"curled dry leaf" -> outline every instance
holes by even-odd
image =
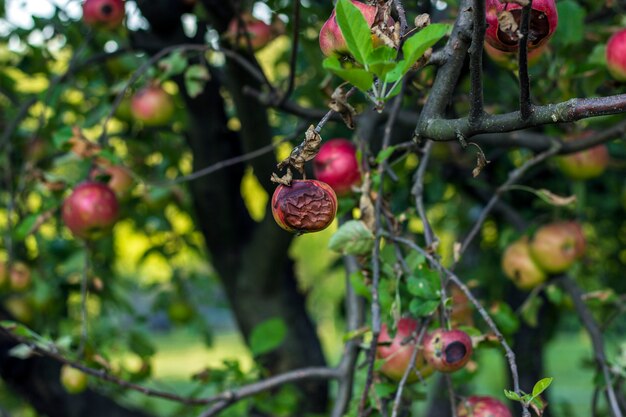
[[[518,26],[512,13],[508,11],[503,11],[498,13],[498,17],[499,27],[502,32],[509,34],[511,38],[515,38],[518,30]]]
[[[304,178],[304,164],[314,158],[319,151],[322,140],[321,136],[316,131],[314,126],[311,124],[306,132],[304,141],[293,149],[288,157],[279,163],[277,166],[280,171],[287,167],[287,171],[285,175],[281,177],[274,173],[272,174],[271,179],[272,182],[290,186],[293,176],[291,169],[288,167],[294,167]]]
[[[476,144],[474,143],[470,143],[470,145],[474,145],[477,149],[477,164],[475,168],[473,169],[472,174],[474,178],[478,176],[482,171],[490,162],[491,161],[487,160],[485,155],[481,148]]]
[[[371,178],[369,173],[366,173],[364,177],[363,184],[361,188],[361,195],[359,203],[359,207],[361,214],[360,220],[366,225],[369,230],[374,231],[375,229],[375,214],[374,205],[370,196]]]
[[[417,16],[414,21],[415,27],[419,30],[424,28],[429,25],[430,25],[431,21],[430,15],[428,13],[424,13]]]
[[[356,110],[348,103],[348,99],[346,94],[341,87],[337,87],[331,95],[331,99],[329,103],[329,108],[334,111],[338,113],[342,118],[344,122],[349,129],[354,129],[354,118],[356,115]]]
[[[567,196],[563,197],[553,193],[550,190],[544,189],[537,190],[537,195],[543,200],[549,204],[556,206],[567,206],[575,203],[577,199],[575,195]]]

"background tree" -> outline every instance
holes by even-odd
[[[615,1],[378,1],[371,5],[314,1],[88,0],[36,5],[0,1],[0,68],[1,246],[2,323],[0,339],[1,412],[10,415],[84,416],[213,415],[467,415],[466,407],[504,407],[472,396],[491,394],[506,402],[515,414],[622,416],[626,409],[623,386],[626,365],[623,335],[624,212],[623,143],[626,103],[621,35],[608,39],[624,25],[624,5]],[[359,182],[340,188],[327,178],[339,195],[337,221],[322,233],[295,237],[277,226],[269,203],[278,181],[290,183],[290,176],[324,176],[318,146],[342,136],[355,145],[341,148],[360,169]],[[182,328],[209,345],[230,329],[228,309],[255,362],[246,365],[244,356],[217,366],[197,363],[187,382],[170,388],[153,380],[161,337]],[[596,377],[585,387],[592,409],[575,410],[581,397],[565,376],[546,370],[547,345],[582,328],[591,340],[589,362],[568,365],[588,368]],[[35,8],[36,15],[18,23],[19,7]],[[313,204],[304,204],[299,215],[320,215]],[[563,394],[551,401],[552,389]]]

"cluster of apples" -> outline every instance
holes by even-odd
[[[423,348],[417,355],[414,368],[409,371],[407,383],[413,383],[428,377],[436,371],[447,373],[454,372],[464,367],[471,358],[473,351],[472,340],[466,332],[457,329],[453,330],[438,329],[426,333],[423,339]],[[410,364],[410,359],[417,348],[415,339],[419,326],[419,321],[405,317],[397,321],[395,336],[392,338],[386,325],[382,325],[377,352],[377,358],[383,361],[380,371],[383,375],[396,382],[401,380]],[[458,416],[489,417],[511,417],[510,412],[506,406],[496,399],[489,397],[471,396],[459,404],[457,411]]]
[[[547,280],[549,274],[559,274],[565,272],[579,259],[585,254],[586,242],[580,223],[573,221],[560,221],[545,225],[538,229],[530,239],[524,236],[509,246],[505,251],[502,258],[502,268],[506,276],[519,288],[525,290],[532,289]]]

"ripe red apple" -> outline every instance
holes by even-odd
[[[410,363],[411,357],[416,346],[416,341],[411,339],[417,329],[419,324],[416,320],[409,318],[401,318],[397,323],[397,330],[395,335],[392,339],[385,324],[382,325],[376,355],[378,359],[384,359],[384,362],[380,369],[382,374],[395,381],[400,381]],[[434,372],[434,368],[426,362],[423,352],[421,350],[417,355],[414,369],[410,373],[407,380],[409,384],[420,380],[420,378],[426,378]]]
[[[555,274],[565,272],[578,259],[583,256],[586,244],[582,229],[579,223],[571,221],[564,221],[548,224],[538,229],[532,238],[529,247],[531,256],[538,266],[547,272]]]
[[[522,6],[515,3],[503,3],[498,0],[486,0],[486,15],[487,29],[485,37],[486,42],[496,49],[505,52],[517,52],[519,45],[519,27],[521,23]],[[555,0],[534,0],[532,3],[528,41],[528,51],[541,47],[548,41],[556,30],[558,23],[558,15]],[[505,11],[510,12],[517,27],[515,30],[507,31],[501,24],[498,19],[498,15]]]
[[[340,196],[348,194],[352,191],[352,186],[359,184],[361,179],[358,162],[356,156],[356,148],[353,143],[346,139],[331,139],[321,146],[318,154],[313,161],[314,172],[317,179],[326,183],[332,187],[336,194]]]
[[[546,274],[533,259],[530,254],[530,250],[527,236],[523,237],[509,246],[505,251],[503,255],[501,264],[504,272],[507,277],[512,280],[517,287],[524,290],[529,290],[544,282],[547,278]]]
[[[90,181],[79,185],[73,190],[71,195],[64,201],[62,209],[62,217],[65,224],[72,232],[75,236],[85,239],[92,239],[97,238],[106,233],[112,228],[118,217],[119,211],[118,202],[114,192],[106,184]]]
[[[457,408],[457,413],[458,417],[512,417],[512,415],[508,408],[501,402],[493,397],[483,396],[470,396],[460,403]]]
[[[93,26],[99,26],[111,29],[118,27],[123,21],[125,15],[124,0],[85,0],[83,3],[83,19],[86,24]]]
[[[334,9],[329,18],[322,27],[320,31],[319,38],[320,47],[322,52],[325,56],[340,55],[338,56],[348,55],[348,50],[347,45],[336,18],[336,12]],[[374,23],[377,10],[376,6],[366,4],[355,0],[351,0],[352,4],[356,6],[361,12],[370,28]],[[377,36],[372,35],[372,38],[376,44],[381,42]],[[390,20],[389,24],[393,26],[393,21]]]
[[[161,126],[168,123],[172,118],[175,109],[172,97],[160,86],[156,84],[150,84],[134,94],[131,101],[131,111],[134,118],[141,121],[148,126]]]
[[[61,383],[65,389],[69,394],[78,394],[84,391],[87,387],[88,381],[88,377],[85,373],[78,369],[72,367],[69,365],[65,364],[61,367],[60,378]]]
[[[424,356],[426,360],[432,367],[438,371],[446,373],[454,372],[462,368],[470,360],[473,350],[471,338],[467,333],[461,330],[453,330],[447,331],[442,329],[439,329],[427,334],[424,339]]]
[[[626,29],[623,29],[612,35],[607,44],[606,55],[607,67],[611,75],[617,80],[622,82],[626,82]]]
[[[95,180],[99,177],[103,177],[105,176],[109,177],[107,184],[115,193],[118,198],[121,199],[127,196],[132,189],[134,184],[134,180],[130,171],[125,167],[121,165],[111,165],[109,166],[101,166],[97,167],[91,171],[90,178]]]
[[[293,180],[291,186],[279,185],[274,192],[271,203],[273,217],[280,227],[290,232],[307,233],[323,230],[331,224],[335,217],[337,209],[337,198],[332,188],[324,182],[313,180]]]
[[[241,21],[236,17],[231,20],[226,33],[226,37],[231,43],[235,44],[242,49],[246,49],[248,42],[246,32],[250,39],[250,44],[254,52],[255,51],[260,50],[274,38],[275,34],[272,27],[264,22],[255,18],[249,13],[242,13],[240,17]],[[240,28],[241,22],[245,25],[244,28]]]

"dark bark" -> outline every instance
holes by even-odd
[[[298,290],[292,263],[287,254],[293,235],[286,233],[275,224],[268,204],[266,217],[258,224],[249,217],[240,194],[240,186],[244,171],[243,165],[236,165],[190,183],[197,224],[202,231],[214,266],[218,272],[239,327],[246,341],[259,323],[271,318],[281,318],[287,326],[287,334],[281,347],[257,360],[272,374],[303,367],[326,365],[315,327],[308,315],[304,296]],[[272,132],[268,122],[266,108],[243,93],[245,86],[260,87],[236,64],[230,62],[224,83],[219,74],[214,73],[201,94],[193,98],[188,96],[181,78],[177,80],[184,99],[189,117],[188,142],[194,156],[194,170],[269,144],[272,139]],[[302,391],[301,412],[324,412],[327,406],[328,386],[327,381],[310,381],[298,385]],[[264,189],[271,194],[274,188],[268,180],[276,163],[273,153],[254,160],[251,164]],[[227,85],[234,100],[241,128],[238,134],[229,130],[220,89],[223,84]],[[216,19],[229,11],[210,9]],[[158,35],[165,44],[175,42],[162,33]]]

